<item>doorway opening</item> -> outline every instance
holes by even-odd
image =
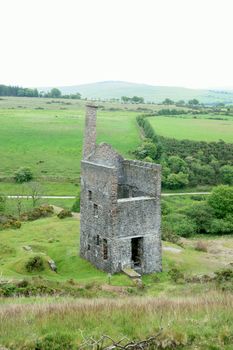
[[[138,237],[136,238],[132,238],[131,241],[131,250],[132,254],[131,259],[134,267],[141,267],[142,263],[142,259],[143,251],[142,246],[143,248],[142,242],[143,244],[143,239],[142,237]]]

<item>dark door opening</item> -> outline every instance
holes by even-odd
[[[133,264],[135,267],[140,266],[141,266],[142,262],[142,252],[143,254],[142,246],[142,242],[143,238],[141,237],[137,238],[132,238],[131,241],[131,249],[132,255],[131,259]]]

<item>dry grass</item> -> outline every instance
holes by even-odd
[[[204,252],[208,252],[208,243],[204,241],[197,241],[195,248],[195,250]]]

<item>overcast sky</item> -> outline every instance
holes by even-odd
[[[199,88],[212,87],[233,87],[233,0],[0,0],[0,83],[27,86],[58,86],[71,85],[108,80],[119,80],[157,85],[180,86]]]

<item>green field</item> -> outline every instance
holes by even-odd
[[[164,117],[155,117],[147,119],[149,120],[157,135],[158,135],[170,138],[175,138],[180,140],[187,139],[197,141],[204,141],[209,142],[222,140],[228,143],[233,143],[233,120],[226,120],[202,119],[200,115],[196,119],[192,117],[189,118],[185,117]],[[207,116],[202,116],[205,118]]]
[[[72,110],[58,110],[2,109],[0,112],[0,157],[1,161],[0,166],[0,176],[11,176],[15,170],[22,166],[26,166],[30,167],[36,177],[60,179],[75,179],[78,181],[80,169],[80,163],[82,151],[84,119],[84,109]],[[123,111],[114,112],[99,111],[98,115],[97,130],[97,142],[107,141],[122,154],[130,158],[130,152],[136,148],[140,143],[140,139],[138,129],[135,118],[136,113]]]

